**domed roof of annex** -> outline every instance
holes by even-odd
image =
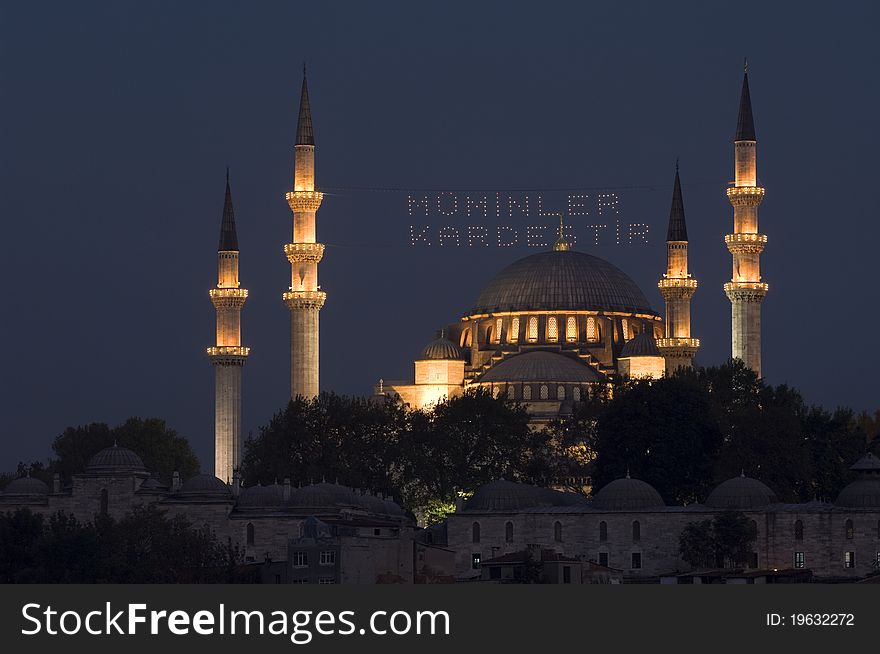
[[[96,474],[107,473],[136,472],[147,472],[142,460],[133,450],[115,444],[111,447],[104,448],[92,457],[86,468],[86,473]]]
[[[252,486],[242,489],[237,501],[238,507],[264,507],[281,506],[284,502],[284,490],[282,486],[276,483],[271,485],[264,486],[260,485]]]
[[[593,503],[596,508],[604,510],[638,510],[662,507],[666,504],[656,489],[645,481],[638,479],[634,479],[627,475],[627,477],[614,480],[602,487],[594,497]]]
[[[645,331],[626,342],[620,352],[620,358],[648,356],[658,357],[662,356],[658,348],[656,340],[652,333]]]
[[[44,496],[49,494],[50,490],[47,484],[38,479],[27,476],[25,477],[20,477],[9,482],[2,493],[7,496]]]
[[[858,473],[859,477],[841,490],[835,502],[839,506],[851,508],[880,508],[880,460],[873,453],[868,453],[849,469]]]
[[[459,360],[464,358],[461,348],[447,338],[441,336],[431,342],[423,349],[419,358],[421,360]]]
[[[537,381],[556,382],[585,383],[598,381],[602,378],[593,368],[570,357],[557,353],[546,351],[529,351],[503,360],[492,367],[476,380],[477,382],[508,383]]]
[[[580,503],[577,498],[573,498],[572,494],[560,492],[545,488],[500,479],[480,486],[466,503],[463,511],[474,512],[507,512],[541,506],[560,506]],[[585,497],[582,503],[587,503]]]
[[[337,507],[350,507],[359,508],[374,513],[389,515],[405,515],[404,509],[391,499],[387,499],[367,493],[363,493],[338,484],[322,482],[295,489],[291,495],[289,505],[294,507],[331,509]]]
[[[761,481],[742,475],[725,481],[720,484],[710,493],[705,502],[707,506],[720,509],[750,509],[759,508],[777,502],[777,498],[774,492]]]
[[[556,250],[534,254],[515,261],[499,272],[481,291],[470,315],[512,311],[559,311],[572,310],[609,311],[657,315],[636,283],[616,266],[600,258],[581,252],[569,250]]]
[[[174,495],[182,498],[197,499],[227,499],[231,497],[231,488],[221,480],[213,475],[209,474],[199,474],[187,480]]]

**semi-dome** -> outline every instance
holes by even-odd
[[[2,493],[7,496],[45,496],[49,494],[51,489],[41,480],[27,476],[29,477],[21,477],[9,482]]]
[[[857,473],[859,478],[847,485],[839,494],[834,504],[850,508],[880,508],[880,460],[873,453],[868,453],[849,469]]]
[[[458,360],[463,359],[463,354],[461,348],[451,341],[446,338],[441,336],[430,343],[423,349],[420,356],[420,360]]]
[[[628,510],[633,511],[663,507],[665,503],[656,489],[645,481],[631,478],[628,474],[627,477],[615,480],[605,485],[594,497],[593,505],[598,509],[607,510]]]
[[[269,507],[280,506],[285,502],[283,498],[284,492],[283,487],[278,484],[264,486],[258,485],[242,489],[237,504],[240,507]]]
[[[92,474],[134,472],[146,472],[143,462],[139,456],[133,451],[127,448],[115,445],[104,449],[95,454],[89,462],[86,468],[86,472]]]
[[[761,481],[743,475],[721,482],[709,495],[705,502],[707,506],[720,509],[754,509],[766,506],[777,501],[775,493]]]
[[[230,487],[221,480],[213,475],[209,474],[199,474],[187,480],[176,493],[177,496],[186,498],[197,499],[225,499],[232,496]]]
[[[621,358],[646,356],[657,357],[662,356],[657,345],[656,339],[650,331],[645,331],[625,343],[620,353]]]
[[[643,293],[631,278],[611,263],[589,254],[568,250],[555,250],[531,255],[514,262],[498,273],[479,294],[471,314],[514,311],[608,311],[656,315]]]
[[[508,383],[545,381],[550,382],[588,383],[600,381],[600,375],[591,367],[573,358],[557,353],[545,351],[531,351],[512,356],[500,362],[492,367],[476,381],[482,383]]]
[[[538,506],[548,506],[554,504],[553,497],[554,491],[525,484],[508,481],[503,479],[494,481],[479,487],[465,505],[464,510],[469,511],[513,511]]]

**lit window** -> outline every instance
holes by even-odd
[[[795,521],[795,529],[794,527],[795,535],[795,539],[798,541],[802,541],[804,536],[803,524],[802,520],[799,519]]]
[[[509,400],[515,400],[516,398],[515,386],[511,385],[507,387],[507,396]]]
[[[255,529],[253,523],[248,523],[246,530],[246,543],[249,545],[253,545],[255,542]]]
[[[564,400],[565,398],[565,389],[563,385],[559,385],[557,388],[557,399],[560,400]]]
[[[293,559],[293,566],[299,568],[308,566],[308,553],[304,551],[294,552]]]
[[[575,386],[572,391],[572,399],[575,401],[580,401],[581,399],[581,391],[580,387],[576,386]]]
[[[558,321],[555,316],[551,316],[548,318],[547,329],[547,337],[549,341],[558,341]]]
[[[573,342],[577,340],[577,324],[575,316],[568,316],[566,323],[566,340],[569,342]]]
[[[513,541],[514,531],[514,527],[512,522],[508,521],[505,526],[505,541],[509,543]]]
[[[845,568],[851,569],[855,567],[855,552],[850,551],[845,553]]]
[[[320,577],[318,581],[318,584],[323,585],[327,585],[334,584],[336,583],[334,578],[330,577]]]
[[[562,534],[562,526],[561,522],[557,521],[554,524],[554,540],[557,542],[562,542],[563,539]]]
[[[538,318],[535,316],[530,316],[528,320],[527,340],[533,342],[537,341],[538,337]]]
[[[631,340],[630,329],[630,325],[628,319],[624,318],[621,321],[622,336],[624,341]]]
[[[593,317],[588,317],[586,323],[586,338],[588,342],[594,342],[598,340],[597,328],[596,319]]]
[[[531,386],[527,385],[523,387],[523,391],[522,396],[524,400],[530,400],[532,395],[532,391]]]
[[[640,541],[640,525],[639,521],[634,521],[632,524],[632,537],[633,541]]]
[[[481,565],[481,553],[472,553],[472,569],[479,569]]]
[[[495,329],[494,340],[496,342],[501,342],[503,320],[499,317],[496,321],[496,325]]]
[[[332,551],[321,551],[320,556],[319,562],[321,566],[335,565],[336,561],[336,552],[331,550]]]
[[[514,317],[512,318],[508,337],[508,341],[512,343],[518,342],[519,338],[519,327],[520,321],[519,317]]]
[[[539,390],[540,396],[539,396],[541,400],[547,400],[549,397],[549,389],[547,385],[541,385]]]
[[[795,552],[794,557],[794,568],[805,568],[805,552]]]
[[[477,521],[472,524],[472,543],[480,543],[480,525]]]
[[[631,558],[631,569],[641,569],[641,553],[632,553]]]
[[[600,542],[606,542],[608,537],[607,532],[607,524],[604,520],[599,523],[599,538]]]
[[[847,520],[845,524],[846,539],[851,540],[854,538],[854,528],[852,520]]]

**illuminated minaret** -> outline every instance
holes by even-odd
[[[760,266],[760,255],[767,242],[767,237],[758,232],[758,208],[764,197],[765,190],[757,185],[756,160],[756,140],[748,81],[748,67],[746,63],[735,140],[735,182],[727,190],[727,196],[734,209],[734,233],[725,236],[725,241],[733,259],[732,280],[723,286],[732,306],[732,357],[740,359],[761,377],[761,304],[768,290],[768,284],[761,281]]]
[[[697,280],[692,277],[688,270],[688,238],[678,165],[676,161],[676,170],[667,236],[667,271],[657,284],[664,299],[666,312],[664,337],[657,339],[658,348],[665,359],[667,376],[679,368],[692,366],[694,356],[700,344],[699,339],[691,338],[690,311],[690,303],[697,287]]]
[[[317,268],[324,251],[324,245],[316,242],[316,214],[324,194],[315,190],[314,159],[315,147],[305,70],[304,68],[295,146],[294,179],[293,191],[285,195],[293,215],[293,241],[283,247],[291,266],[291,283],[288,291],[282,295],[291,313],[291,397],[302,396],[310,399],[319,393],[319,314],[327,295],[318,287]]]
[[[218,251],[218,285],[208,292],[216,311],[216,345],[207,349],[215,370],[215,476],[227,483],[231,483],[234,471],[241,465],[241,436],[242,370],[250,349],[241,345],[240,313],[248,294],[248,290],[240,287],[238,270],[239,264],[239,249],[228,172],[227,168],[226,190]]]

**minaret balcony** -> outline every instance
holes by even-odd
[[[214,288],[209,290],[209,295],[215,308],[241,308],[244,304],[248,296],[248,290],[243,288]]]
[[[301,262],[318,264],[322,258],[325,248],[324,244],[316,243],[289,243],[284,246],[284,251],[290,263],[301,263]]]
[[[290,310],[320,310],[323,306],[326,300],[326,292],[322,291],[288,291],[283,294],[283,300],[288,306]]]
[[[690,277],[684,278],[671,278],[663,276],[665,277],[658,282],[658,288],[662,289],[667,288],[685,288],[696,289],[698,285],[698,281],[694,278]]]
[[[762,234],[744,233],[727,234],[724,239],[729,251],[733,254],[753,253],[760,254],[764,249],[768,241],[768,237]]]
[[[250,347],[239,346],[213,346],[207,348],[207,353],[215,365],[242,365],[249,355]]]
[[[318,191],[294,191],[286,193],[286,199],[290,208],[294,213],[309,212],[313,212],[317,211],[321,204],[323,197],[323,193]]]
[[[769,290],[769,284],[761,282],[731,281],[724,284],[723,288],[730,301],[755,302],[761,302],[764,298]]]
[[[700,346],[700,340],[696,338],[684,337],[671,337],[669,338],[660,338],[656,339],[658,348],[664,357],[677,358],[692,358]]]
[[[734,186],[728,188],[726,192],[730,202],[734,207],[739,206],[757,206],[762,202],[765,194],[765,188],[756,186],[746,186],[738,187]]]

